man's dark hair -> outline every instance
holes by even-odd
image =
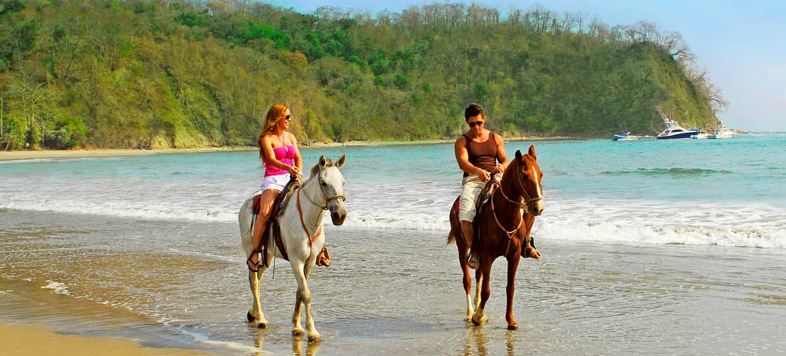
[[[471,117],[476,116],[483,113],[484,112],[483,108],[480,104],[474,103],[470,103],[466,108],[464,112],[465,118],[465,120]]]

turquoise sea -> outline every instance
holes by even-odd
[[[603,242],[676,243],[779,248],[786,247],[786,134],[739,135],[732,140],[693,140],[614,142],[610,140],[507,142],[509,155],[534,143],[545,178],[546,212],[538,222],[536,233],[546,239],[597,240]],[[234,222],[241,201],[257,189],[262,172],[255,152],[245,152],[159,155],[139,157],[13,162],[0,163],[0,208],[157,219]],[[342,153],[348,156],[345,172],[350,213],[346,226],[379,229],[405,229],[447,231],[447,208],[460,190],[460,173],[455,163],[451,144],[407,145],[302,149],[306,166],[315,164],[320,154],[336,158]]]
[[[497,260],[492,273],[492,295],[486,312],[492,320],[480,329],[463,321],[465,304],[455,246],[446,244],[449,206],[459,193],[461,176],[450,143],[312,148],[302,148],[306,167],[315,164],[321,154],[333,158],[344,155],[348,217],[343,227],[325,226],[334,266],[316,270],[310,282],[316,325],[324,341],[315,345],[289,335],[296,286],[286,261],[280,260],[263,282],[261,303],[271,328],[261,331],[244,322],[251,302],[236,216],[242,201],[256,190],[263,174],[255,151],[156,155],[128,157],[0,162],[0,322],[38,323],[66,333],[130,337],[149,345],[194,348],[220,354],[494,354],[781,354],[786,352],[786,154],[786,134],[744,134],[728,140],[697,140],[613,142],[609,140],[507,141],[509,156],[534,144],[544,176],[545,209],[532,231],[544,257],[542,261],[525,260],[518,267],[515,308],[521,329],[505,331],[505,261]]]

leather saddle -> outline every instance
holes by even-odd
[[[476,200],[476,213],[474,218],[473,223],[475,238],[477,238],[479,231],[477,227],[479,222],[479,217],[484,209],[488,204],[493,193],[499,186],[499,180],[492,178],[487,181]],[[460,201],[461,197],[460,196],[454,201],[453,209],[456,215],[458,215],[460,208]]]

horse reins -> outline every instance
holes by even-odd
[[[517,180],[525,199],[523,202],[510,199],[505,193],[501,183],[498,189],[506,200],[511,203],[520,207],[525,206],[532,202],[542,200],[542,196],[538,196],[533,199],[526,190],[521,177],[521,173],[517,168],[516,171]],[[523,216],[519,216],[519,222],[513,230],[508,230],[502,225],[497,216],[494,205],[494,196],[493,196],[496,191],[492,192],[491,202],[492,214],[498,227],[505,232],[509,239],[511,239],[515,233],[519,230],[523,221]]]
[[[297,207],[302,228],[308,237],[309,243],[309,248],[310,252],[309,259],[313,253],[313,243],[322,233],[322,227],[320,226],[316,233],[313,236],[305,223],[301,203],[300,195],[303,188],[301,187],[297,192]],[[310,203],[324,210],[328,210],[328,204],[333,200],[337,200],[346,201],[346,197],[343,195],[328,196],[322,189],[322,179],[317,174],[320,191],[325,199],[324,205],[320,205],[315,202],[307,195],[303,194]]]

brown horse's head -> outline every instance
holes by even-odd
[[[529,213],[535,216],[541,215],[543,208],[543,194],[541,182],[543,175],[538,165],[536,153],[534,148],[531,144],[527,154],[522,155],[519,149],[516,152],[514,161],[510,163],[508,171],[503,176],[513,180],[512,185],[524,199]]]

